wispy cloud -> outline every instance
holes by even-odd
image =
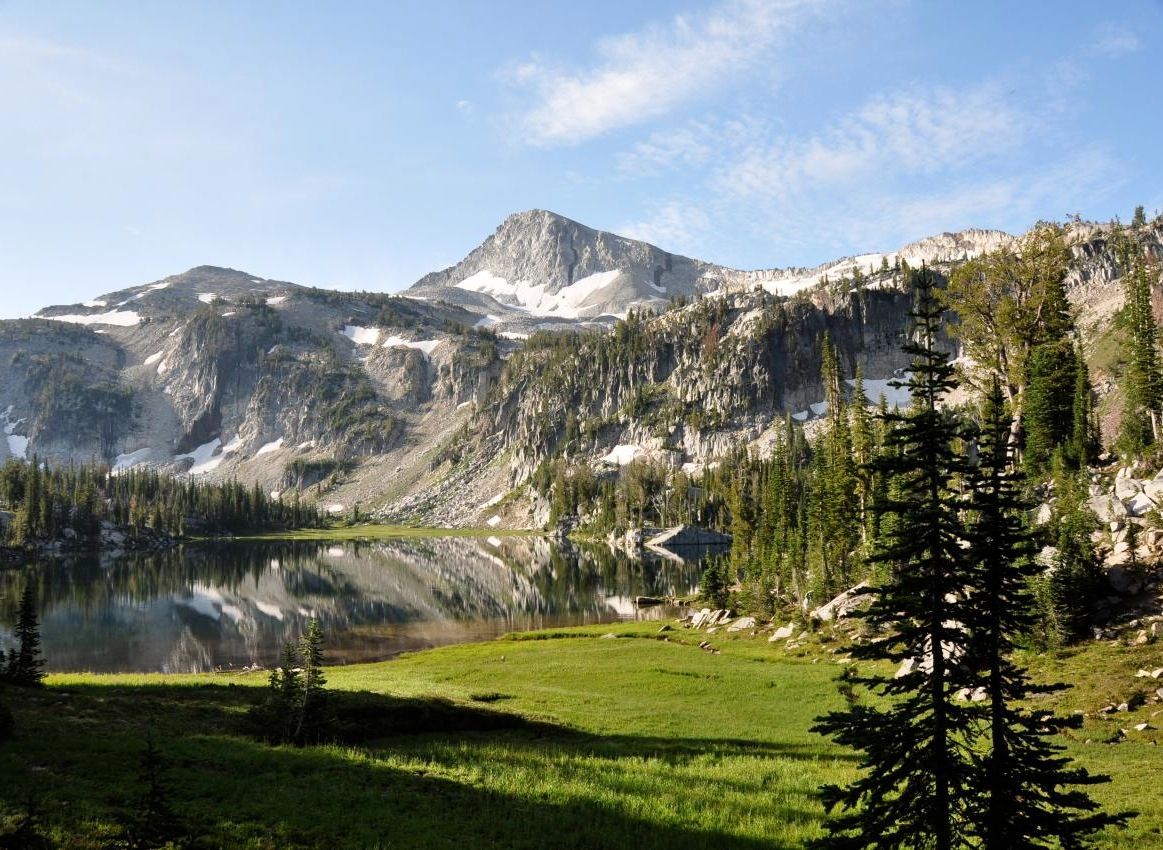
[[[703,207],[673,201],[664,205],[644,219],[624,224],[618,231],[629,237],[645,241],[671,251],[696,256],[701,253],[705,239],[711,228],[711,218]]]
[[[721,191],[740,197],[767,196],[785,200],[806,190],[819,190],[873,178],[881,180],[900,174],[931,174],[940,170],[961,168],[976,161],[1015,149],[1028,135],[1033,123],[1025,112],[1009,103],[1001,90],[992,84],[965,91],[942,88],[878,95],[822,133],[805,138],[781,138],[770,141],[757,140],[720,170],[717,182]]]
[[[686,101],[709,90],[732,75],[764,58],[770,60],[769,48],[836,0],[727,0],[711,12],[674,18],[669,24],[604,39],[596,45],[597,59],[591,67],[580,69],[560,68],[540,56],[510,68],[505,75],[512,84],[533,91],[533,101],[517,119],[523,142],[538,146],[572,145],[617,129],[662,116]]]
[[[1141,41],[1137,33],[1125,26],[1109,23],[1099,29],[1091,47],[1092,53],[1110,58],[1116,58],[1139,51],[1142,46]]]

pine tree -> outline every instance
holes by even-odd
[[[953,482],[964,466],[951,447],[960,432],[955,422],[938,404],[955,385],[947,355],[935,349],[942,320],[930,277],[924,268],[916,279],[915,336],[904,348],[913,357],[909,384],[915,403],[906,413],[888,414],[890,452],[877,464],[899,481],[900,495],[878,507],[898,518],[898,525],[876,558],[886,564],[890,577],[875,590],[875,601],[864,616],[877,633],[870,642],[852,648],[854,658],[912,664],[895,677],[880,675],[857,676],[854,681],[887,699],[869,703],[857,701],[820,719],[815,729],[861,751],[862,776],[846,789],[827,785],[823,791],[827,807],[845,809],[826,824],[830,834],[815,845],[828,848],[932,848],[942,850],[964,846],[972,826],[968,823],[967,794],[974,782],[973,746],[980,710],[954,699],[954,668],[970,642],[960,623],[966,621],[965,558],[959,542],[964,536],[954,499]]]
[[[1008,444],[1010,425],[1000,387],[995,381],[984,402],[977,454],[978,462],[970,477],[970,514],[974,517],[967,530],[974,592],[969,596],[972,608],[965,623],[973,637],[970,651],[960,669],[966,673],[965,686],[972,689],[982,681],[986,690],[989,721],[988,741],[974,793],[976,813],[972,819],[983,850],[1033,850],[1050,846],[1081,847],[1086,837],[1104,827],[1124,821],[1126,817],[1103,814],[1084,792],[1066,787],[1106,781],[1069,765],[1069,760],[1058,754],[1064,749],[1046,739],[1064,725],[1042,710],[1032,711],[1019,706],[1035,692],[1025,672],[1013,660],[1014,640],[1032,629],[1037,615],[1031,584],[1038,567],[1029,556],[1032,544],[1021,519],[1027,507],[1020,497],[1020,477],[1013,471]]]
[[[299,741],[318,737],[325,728],[325,695],[324,688],[326,681],[323,669],[323,635],[317,619],[312,618],[299,644],[299,656],[302,672],[301,699],[298,722],[295,737]]]
[[[19,606],[14,635],[19,647],[9,651],[5,673],[5,679],[10,683],[23,686],[38,686],[46,675],[43,670],[44,662],[41,657],[39,628],[35,593],[31,581],[25,585]]]
[[[1115,236],[1124,274],[1125,308],[1124,316],[1129,332],[1129,354],[1124,383],[1125,401],[1123,418],[1119,438],[1119,448],[1125,455],[1134,456],[1158,439],[1160,407],[1163,403],[1163,368],[1160,364],[1158,345],[1158,331],[1153,312],[1151,287],[1141,247],[1121,232]]]
[[[151,731],[146,738],[146,747],[142,754],[139,775],[142,788],[134,809],[126,817],[124,846],[130,850],[173,847],[184,831],[180,820],[173,810],[171,802],[172,792],[165,776],[169,763],[156,745]]]

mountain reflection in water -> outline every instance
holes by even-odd
[[[0,649],[10,647],[18,599],[27,580],[35,582],[40,606],[42,643],[49,670],[109,672],[149,671],[188,672],[274,663],[285,640],[299,636],[312,616],[319,618],[326,635],[329,664],[384,659],[402,651],[492,637],[514,630],[672,616],[673,608],[636,609],[634,596],[684,595],[698,586],[700,560],[632,559],[603,547],[582,547],[536,538],[504,538],[411,538],[369,542],[224,543],[190,546],[166,553],[44,560],[30,567],[0,571]]]

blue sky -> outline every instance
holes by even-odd
[[[675,251],[742,268],[805,265],[865,250],[890,249],[933,232],[974,226],[1021,230],[1039,218],[1128,218],[1136,203],[1163,210],[1163,0],[956,3],[933,0],[787,0],[523,2],[159,3],[0,1],[0,317],[26,315],[46,304],[73,302],[204,264],[232,266],[266,277],[339,288],[393,291],[461,258],[511,212],[538,206]]]

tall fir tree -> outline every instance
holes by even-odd
[[[1016,639],[1032,630],[1038,614],[1031,587],[1039,569],[1031,557],[1031,542],[1022,520],[1027,507],[1020,495],[1021,476],[1014,470],[1008,441],[1010,425],[1000,388],[995,381],[984,401],[977,447],[977,463],[970,475],[968,554],[972,567],[970,609],[965,623],[973,639],[962,669],[967,689],[985,686],[989,719],[988,746],[982,749],[982,762],[974,794],[976,813],[972,819],[983,850],[1032,850],[1054,846],[1083,847],[1088,836],[1126,818],[1102,813],[1095,802],[1076,786],[1106,781],[1106,777],[1090,775],[1061,755],[1062,747],[1047,740],[1065,724],[1042,711],[1022,707],[1035,691],[1047,692],[1047,686],[1033,688],[1025,672],[1013,659]]]
[[[940,404],[955,384],[948,356],[936,348],[943,315],[929,274],[923,268],[916,282],[915,331],[905,350],[913,359],[908,386],[915,400],[908,412],[887,414],[889,451],[876,465],[896,478],[900,493],[877,507],[899,520],[875,558],[886,565],[889,578],[875,589],[875,600],[864,616],[875,635],[869,642],[852,648],[854,658],[907,665],[894,677],[880,674],[858,675],[853,680],[884,699],[852,702],[848,708],[822,716],[814,729],[860,751],[861,776],[846,788],[827,786],[822,790],[828,809],[844,809],[826,823],[829,834],[814,845],[823,848],[930,848],[942,850],[965,846],[972,830],[966,801],[975,780],[972,754],[981,709],[954,699],[956,663],[968,650],[969,639],[961,624],[967,619],[965,556],[960,543],[964,536],[955,501],[955,483],[964,466],[952,447],[961,429]]]
[[[45,675],[43,668],[44,662],[41,656],[39,626],[35,591],[30,580],[25,586],[19,605],[14,634],[18,647],[9,651],[5,671],[5,677],[8,682],[22,686],[35,686],[40,685]]]

